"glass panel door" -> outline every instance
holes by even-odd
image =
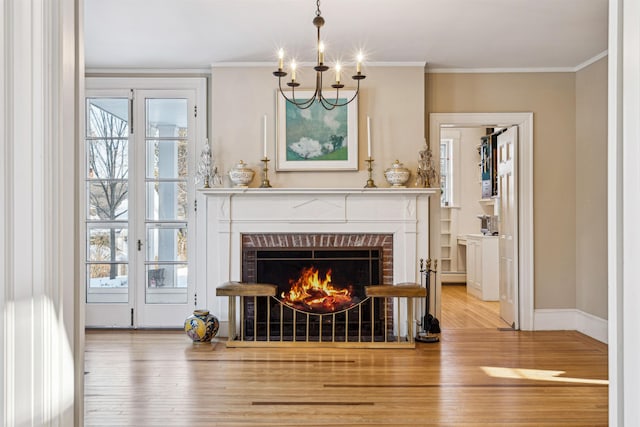
[[[187,99],[146,99],[146,133],[145,137],[146,153],[146,216],[145,220],[147,247],[145,263],[147,281],[145,298],[146,304],[169,303],[185,304],[187,300],[187,279],[188,275],[187,254],[187,198],[188,152]]]
[[[169,323],[182,322],[192,309],[195,301],[195,288],[189,267],[193,247],[188,230],[194,215],[193,189],[189,190],[188,179],[194,163],[194,97],[188,93],[161,91],[137,91],[136,96],[140,98],[139,110],[144,118],[144,132],[141,144],[144,148],[144,206],[140,206],[144,216],[143,257],[144,273],[144,294],[140,296],[144,304],[138,322],[167,327]]]
[[[87,220],[87,275],[88,279],[87,302],[128,302],[128,199],[129,129],[128,125],[129,109],[129,100],[125,98],[91,98],[87,100],[86,152],[87,164],[86,188],[88,204]]]
[[[130,326],[129,314],[131,305],[129,255],[129,186],[130,134],[129,123],[131,114],[129,96],[124,91],[123,96],[88,97],[86,101],[85,146],[85,170],[86,260],[86,301],[90,306],[87,315],[88,325],[98,323],[107,326]]]

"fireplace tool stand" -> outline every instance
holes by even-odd
[[[426,289],[425,306],[424,315],[419,323],[421,330],[419,330],[415,338],[416,342],[429,343],[434,343],[439,342],[439,337],[431,334],[432,333],[440,333],[439,320],[429,313],[430,307],[431,280],[430,279],[432,271],[435,275],[436,261],[434,261],[434,270],[431,269],[432,259],[427,259],[425,268],[424,260],[420,258],[420,276],[421,286],[424,285]]]

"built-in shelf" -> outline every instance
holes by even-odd
[[[482,199],[478,200],[478,203],[489,205],[491,205],[495,204],[495,198],[490,198],[486,199]]]

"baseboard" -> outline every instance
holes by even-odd
[[[441,282],[444,283],[465,283],[466,281],[466,273],[462,272],[463,273],[455,272],[450,272],[444,273],[444,271],[441,275]]]
[[[218,332],[217,337],[228,337],[229,335],[229,322],[227,321],[221,321],[223,320],[219,321],[219,328]]]
[[[608,343],[608,321],[580,310],[577,310],[577,325],[576,329],[580,332],[597,340],[604,343]]]
[[[536,309],[534,313],[534,330],[538,331],[545,330],[575,330],[604,343],[608,343],[608,321],[577,309]]]

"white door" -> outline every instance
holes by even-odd
[[[195,283],[189,275],[194,271],[193,260],[195,234],[189,232],[195,222],[195,194],[193,180],[189,180],[189,170],[194,171],[195,165],[193,153],[195,145],[195,95],[194,91],[148,90],[135,90],[134,94],[137,122],[134,129],[136,154],[140,166],[136,171],[136,240],[136,276],[137,325],[147,327],[164,327],[179,326],[193,309],[196,296]]]
[[[88,90],[86,108],[87,116],[86,145],[86,217],[87,265],[86,326],[113,327],[180,327],[197,303],[197,294],[204,301],[204,289],[197,291],[194,265],[195,255],[195,189],[194,180],[196,141],[198,137],[197,110],[198,90],[132,90]]]
[[[519,329],[518,312],[518,267],[517,263],[518,255],[518,228],[517,217],[518,213],[517,176],[517,126],[512,126],[497,137],[498,145],[497,149],[498,163],[499,228],[499,269],[500,315],[507,323],[516,329]]]

